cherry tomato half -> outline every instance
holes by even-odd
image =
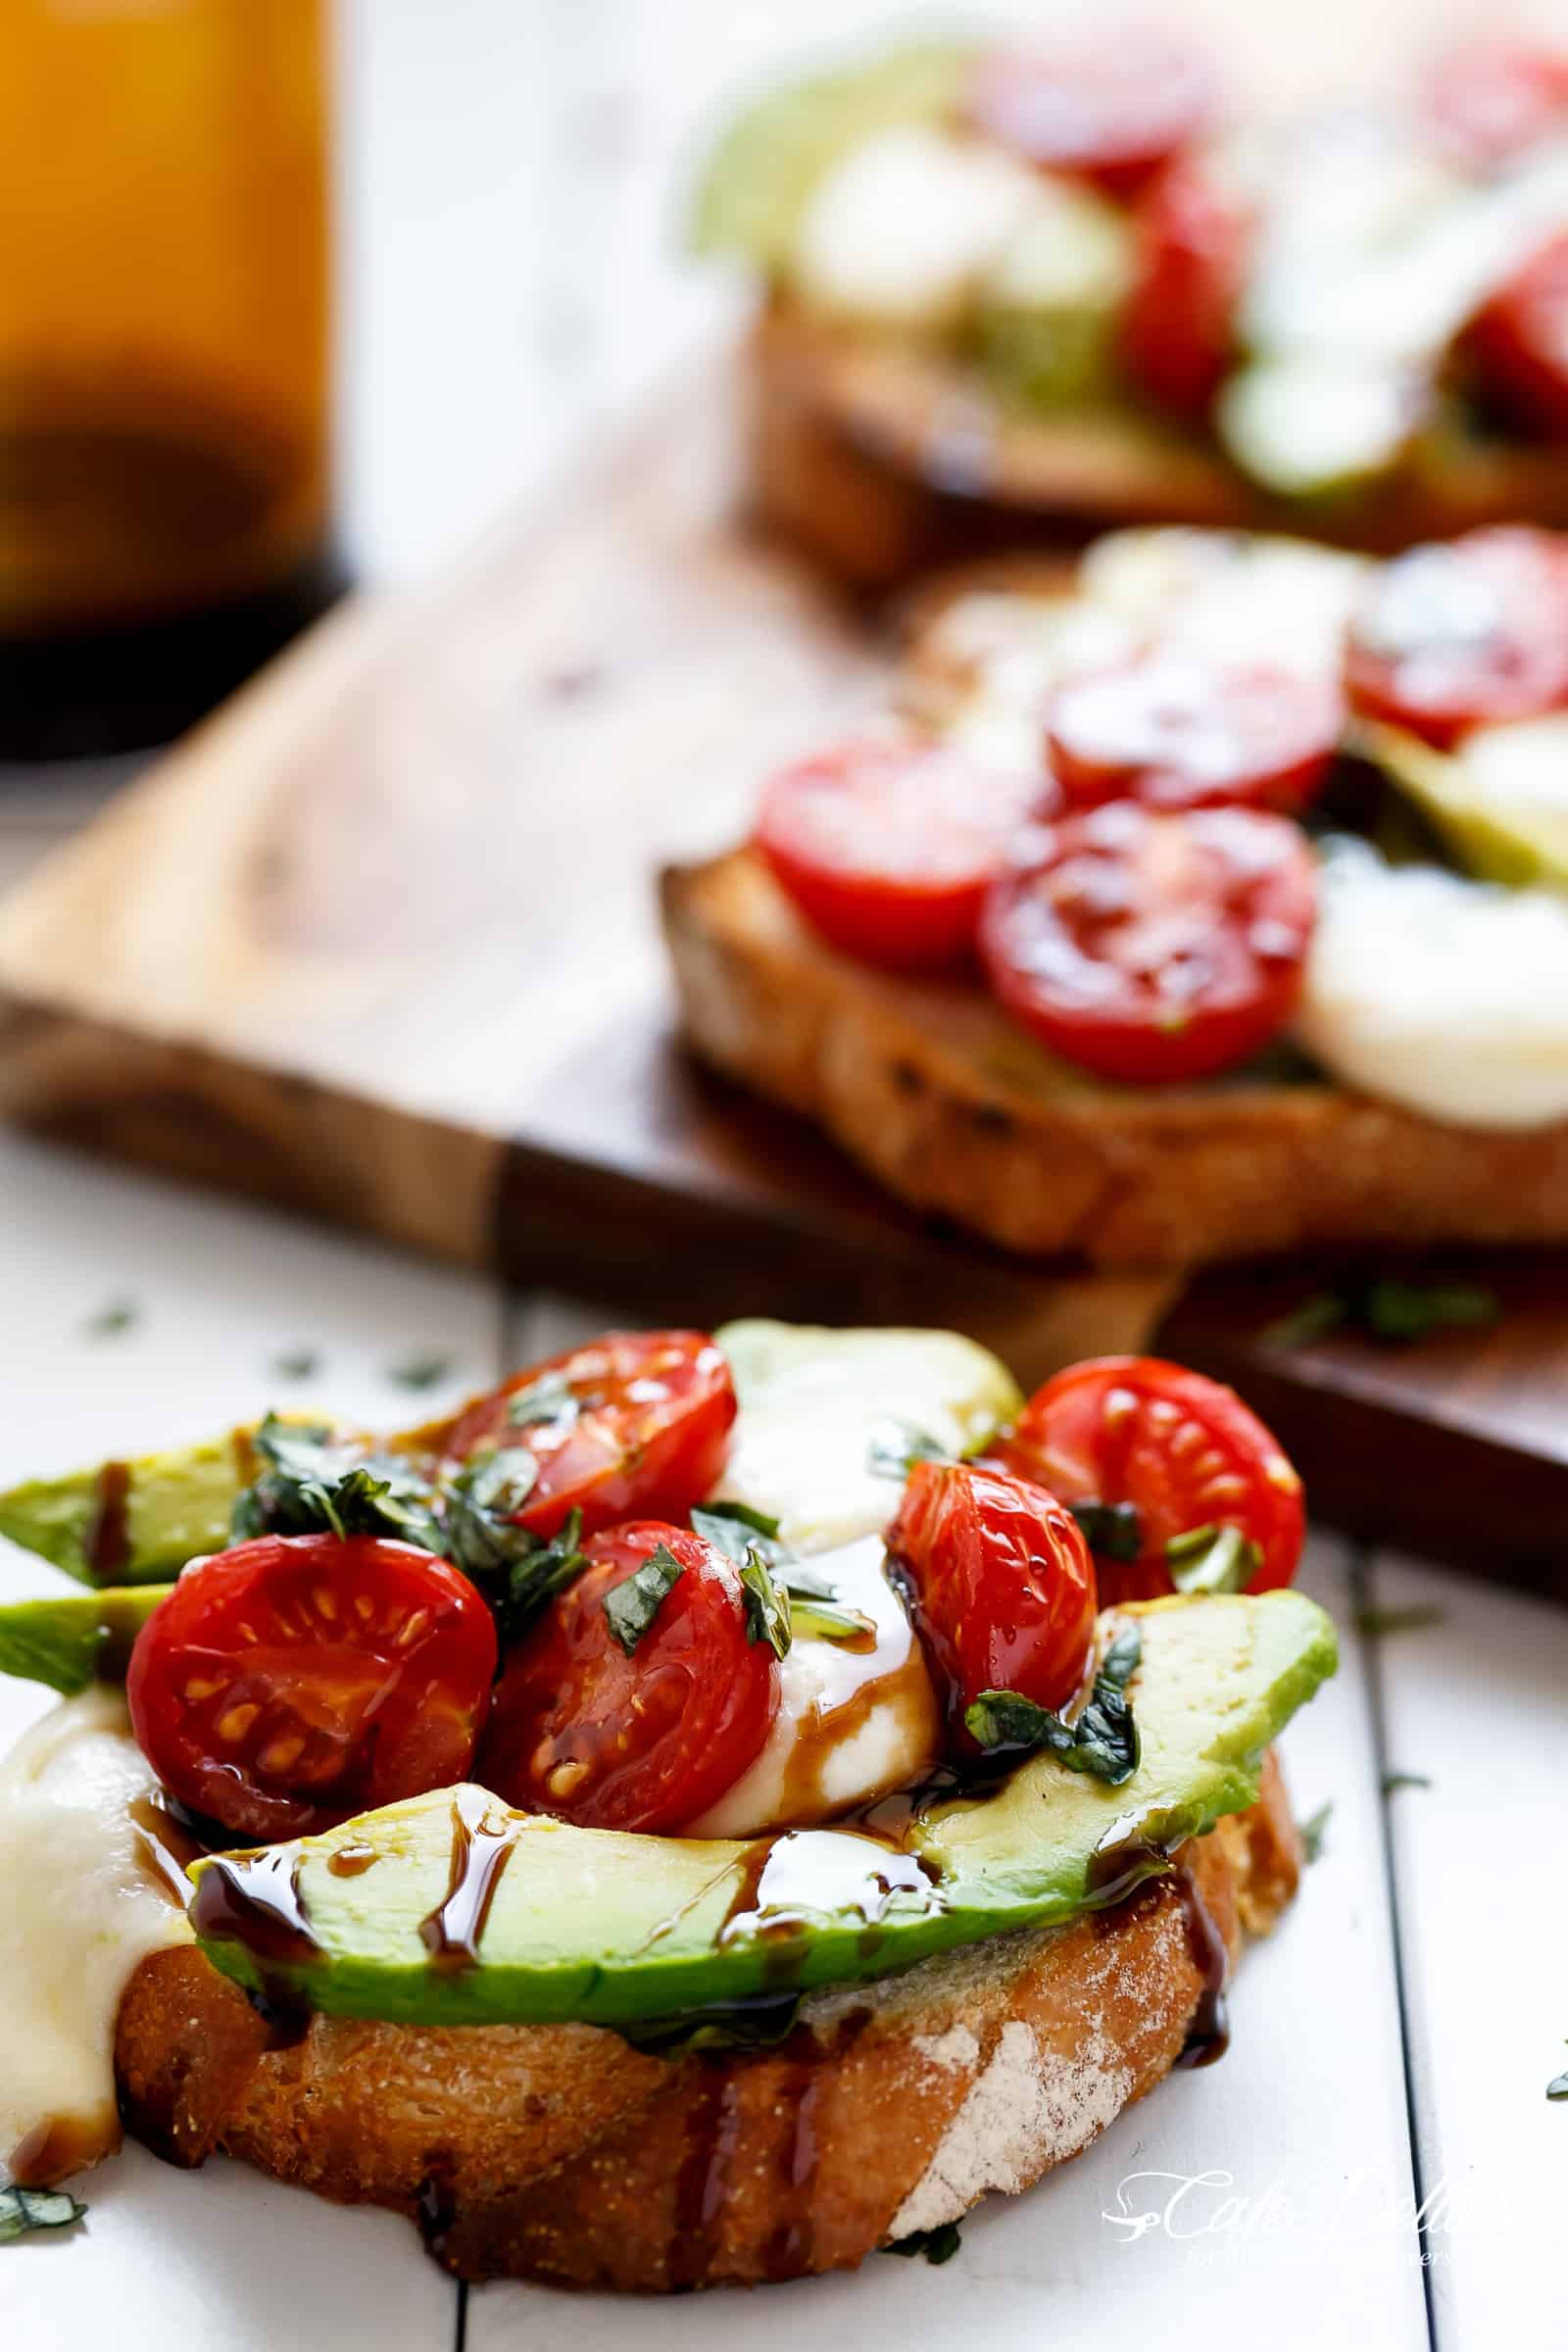
[[[638,1514],[683,1515],[710,1493],[722,1473],[737,1405],[729,1364],[709,1335],[690,1330],[609,1335],[519,1373],[498,1390],[472,1401],[458,1417],[445,1444],[447,1458],[460,1462],[484,1444],[523,1448],[535,1455],[539,1473],[517,1522],[545,1538],[557,1532],[572,1509],[581,1508],[586,1534]],[[563,1410],[548,1412],[552,1390],[560,1395]],[[538,1413],[529,1410],[527,1392],[538,1396]]]
[[[1184,1081],[1227,1068],[1260,1047],[1288,1020],[1296,1004],[1315,912],[1315,873],[1305,837],[1290,820],[1240,808],[1163,814],[1127,800],[1065,817],[1050,830],[1038,859],[996,884],[982,919],[980,946],[991,986],[1004,1007],[1057,1054],[1112,1078],[1134,1083]]]
[[[1074,1517],[1053,1494],[990,1464],[918,1463],[912,1469],[886,1544],[912,1589],[915,1622],[946,1701],[951,1725],[960,1725],[964,1710],[984,1690],[1008,1690],[1053,1709],[1061,1709],[1086,1678],[1094,1642],[1098,1592],[1094,1564]]]
[[[664,1523],[641,1522],[600,1535],[585,1546],[590,1565],[508,1656],[477,1769],[484,1784],[513,1804],[591,1827],[672,1833],[709,1809],[753,1763],[766,1738],[780,1702],[778,1660],[765,1639],[751,1640],[737,1568],[702,1538]],[[663,1545],[682,1570],[629,1655],[605,1614],[605,1596],[632,1577]]]
[[[893,969],[939,971],[970,956],[986,888],[1004,863],[1007,844],[1050,789],[1045,777],[986,771],[941,745],[868,742],[841,746],[775,776],[763,796],[756,840],[777,879],[808,918],[831,944],[858,959]]]
[[[1120,323],[1121,352],[1126,368],[1140,389],[1176,416],[1201,422],[1237,355],[1236,319],[1253,239],[1252,209],[1226,187],[1214,168],[1197,157],[1182,157],[1161,172],[1141,198],[1137,216],[1134,276]]]
[[[1129,797],[1162,809],[1250,804],[1299,809],[1319,788],[1338,746],[1343,720],[1343,703],[1331,684],[1282,669],[1221,663],[1187,650],[1165,648],[1064,684],[1052,699],[1047,717],[1048,761],[1069,804],[1081,808]]]
[[[1300,1481],[1267,1429],[1229,1388],[1156,1357],[1114,1357],[1082,1362],[1057,1374],[1031,1398],[996,1453],[1014,1474],[1048,1486],[1067,1502],[1130,1503],[1138,1513],[1143,1549],[1135,1562],[1095,1555],[1103,1601],[1158,1597],[1174,1590],[1164,1549],[1168,1540],[1206,1526],[1234,1527],[1257,1547],[1262,1559],[1248,1588],[1257,1592],[1286,1585],[1295,1577],[1305,1533]]]
[[[126,1687],[132,1726],[145,1757],[174,1796],[244,1840],[263,1842],[322,1829],[357,1813],[464,1779],[470,1769],[498,1656],[494,1620],[478,1591],[457,1568],[410,1544],[325,1534],[261,1537],[191,1564],[143,1628],[131,1652]]]
[[[1074,25],[1021,47],[1001,48],[981,60],[968,92],[966,112],[974,126],[1040,168],[1085,174],[1116,194],[1135,186],[1195,139],[1208,124],[1215,111],[1219,85],[1210,55],[1166,29],[1118,20],[1113,25]]]
[[[1463,41],[1438,57],[1427,74],[1422,94],[1424,112],[1456,161],[1467,168],[1484,170],[1508,160],[1560,129],[1568,120],[1568,48],[1507,36],[1484,35]]]
[[[1568,232],[1553,237],[1496,291],[1469,328],[1465,343],[1483,389],[1495,406],[1524,428],[1557,438],[1568,437]]]
[[[1347,647],[1346,683],[1352,708],[1445,746],[1474,724],[1537,714],[1568,703],[1568,537],[1522,526],[1482,529],[1449,542],[1419,547],[1378,567],[1352,616]]]

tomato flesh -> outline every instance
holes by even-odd
[[[993,989],[1004,1007],[1054,1053],[1105,1076],[1131,1083],[1181,1082],[1225,1069],[1258,1049],[1287,1022],[1298,1001],[1315,911],[1315,874],[1305,837],[1290,820],[1242,808],[1157,814],[1135,802],[1121,801],[1063,818],[1050,830],[1039,858],[995,885],[982,921],[980,951]]]
[[[998,49],[980,62],[968,93],[966,113],[975,127],[1043,169],[1083,174],[1118,195],[1137,186],[1205,129],[1215,111],[1219,84],[1208,53],[1160,27],[1118,23],[1112,27],[1072,26],[1023,47]]]
[[[1457,163],[1483,171],[1504,162],[1560,130],[1568,120],[1568,48],[1547,46],[1514,37],[1485,35],[1461,42],[1437,59],[1425,79],[1424,110]]]
[[[1094,1646],[1097,1592],[1095,1567],[1077,1524],[1060,1500],[1038,1485],[989,1464],[919,1462],[912,1469],[886,1543],[895,1563],[912,1590],[915,1620],[958,1744],[972,1744],[960,1730],[964,1709],[986,1690],[1014,1690],[1044,1707],[1059,1710],[1086,1680]]]
[[[1346,683],[1352,708],[1446,747],[1472,725],[1538,714],[1568,703],[1568,537],[1518,525],[1476,531],[1450,542],[1418,547],[1379,567],[1352,617],[1347,647]]]
[[[1070,806],[1089,807],[1128,797],[1161,808],[1256,805],[1297,809],[1319,788],[1338,747],[1344,708],[1331,685],[1282,669],[1226,665],[1186,650],[1162,648],[1111,669],[1069,681],[1054,696],[1047,719],[1048,761]]]
[[[1554,236],[1496,292],[1472,324],[1465,341],[1483,388],[1494,405],[1525,429],[1552,438],[1568,437],[1568,234]]]
[[[900,970],[944,970],[970,956],[986,889],[1004,862],[1009,842],[1050,789],[1044,777],[983,770],[945,747],[929,744],[866,742],[833,749],[776,775],[763,794],[756,841],[776,878],[807,918],[832,945],[862,961]]]
[[[1288,1585],[1296,1574],[1305,1534],[1301,1482],[1268,1430],[1231,1389],[1160,1358],[1127,1356],[1090,1360],[1064,1369],[1036,1393],[996,1453],[1017,1475],[1048,1485],[1067,1502],[1130,1503],[1138,1513],[1143,1549],[1130,1563],[1095,1554],[1102,1595],[1105,1601],[1159,1597],[1174,1591],[1165,1551],[1167,1541],[1206,1526],[1233,1527],[1257,1547],[1261,1560],[1247,1589],[1259,1592]]]
[[[176,1797],[243,1840],[269,1841],[324,1828],[353,1814],[461,1780],[470,1769],[497,1660],[495,1622],[481,1594],[456,1567],[409,1544],[326,1533],[294,1537],[264,1536],[191,1564],[137,1637],[125,1685],[133,1728],[146,1759]]]
[[[590,1565],[508,1656],[478,1766],[481,1781],[512,1804],[592,1827],[668,1834],[706,1812],[755,1761],[776,1715],[781,1691],[777,1658],[765,1639],[751,1640],[738,1570],[702,1538],[664,1523],[641,1522],[602,1534],[585,1546]],[[643,1566],[662,1544],[682,1569],[629,1656],[605,1615],[605,1597]]]
[[[1177,416],[1201,423],[1237,356],[1237,309],[1244,289],[1253,236],[1252,210],[1225,188],[1215,172],[1197,158],[1183,156],[1161,172],[1142,197],[1137,215],[1134,276],[1121,318],[1120,341],[1124,364],[1140,389]]]
[[[484,1445],[531,1451],[538,1466],[534,1484],[515,1521],[544,1538],[557,1533],[572,1509],[581,1509],[585,1535],[638,1514],[680,1517],[710,1493],[722,1474],[737,1404],[728,1362],[704,1332],[676,1331],[612,1334],[529,1368],[464,1409],[448,1434],[443,1451],[451,1462],[463,1461]],[[571,1399],[566,1410],[552,1417],[512,1419],[514,1398],[543,1385],[564,1388]]]

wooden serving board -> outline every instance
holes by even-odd
[[[1323,1279],[1301,1270],[1202,1280],[1055,1274],[924,1228],[889,1203],[811,1132],[694,1071],[676,1048],[650,887],[658,862],[712,849],[741,830],[760,776],[874,703],[886,685],[886,653],[873,628],[733,520],[730,384],[710,371],[541,516],[506,529],[461,572],[417,594],[344,608],[108,808],[0,909],[0,1110],[54,1135],[663,1320],[749,1313],[954,1322],[992,1342],[1031,1380],[1072,1355],[1157,1341],[1254,1396],[1302,1463],[1319,1512],[1375,1536],[1568,1594],[1568,1267],[1524,1260],[1498,1273],[1512,1309],[1498,1325],[1396,1351],[1348,1336],[1285,1349],[1260,1336]]]

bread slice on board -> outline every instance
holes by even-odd
[[[764,314],[753,335],[748,367],[750,496],[756,514],[848,582],[876,590],[898,585],[926,567],[1023,544],[1059,541],[1121,523],[1178,523],[1293,533],[1384,552],[1501,520],[1568,527],[1568,449],[1454,437],[1370,492],[1341,500],[1286,501],[1261,492],[1215,449],[1131,408],[1023,415],[997,407],[979,381],[940,353],[817,322],[780,302]]]
[[[1102,1268],[1183,1265],[1323,1246],[1534,1243],[1568,1240],[1568,1124],[1507,1133],[1446,1126],[1327,1082],[1230,1079],[1177,1089],[1119,1089],[1071,1074],[1037,1049],[976,983],[902,980],[836,954],[803,921],[759,856],[745,849],[662,875],[662,913],[686,1037],[709,1063],[817,1123],[899,1199],[1028,1255],[1085,1257]]]
[[[422,2029],[317,2017],[302,2041],[277,2047],[244,1996],[188,1946],[144,1961],[122,2003],[116,2050],[121,2106],[129,2128],[172,2161],[192,2166],[219,2148],[337,2200],[392,2206],[419,2223],[431,2251],[457,2275],[652,2290],[779,2278],[855,2265],[887,2241],[960,2218],[988,2189],[1020,2190],[1083,2147],[1178,2062],[1214,1976],[1205,1918],[1235,1959],[1244,1934],[1266,1933],[1295,1893],[1302,1853],[1277,1765],[1266,1758],[1259,1802],[1180,1850],[1176,1867],[1113,1909],[945,1953],[889,1980],[809,1995],[795,2033],[778,2050],[665,2060],[637,2051],[615,2034],[589,2027]]]

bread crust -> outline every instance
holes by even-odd
[[[875,590],[894,586],[930,566],[1022,544],[1057,543],[1121,523],[1173,523],[1288,532],[1384,552],[1501,520],[1568,527],[1568,452],[1521,443],[1456,442],[1353,500],[1305,502],[1269,498],[1215,450],[1139,411],[1063,411],[1060,416],[1008,415],[989,399],[981,382],[942,354],[814,321],[781,300],[768,309],[754,331],[747,369],[750,496],[757,515],[849,583]]]
[[[1568,1240],[1568,1123],[1518,1133],[1452,1127],[1329,1083],[1229,1083],[1138,1092],[1064,1081],[977,985],[905,981],[836,955],[805,924],[756,853],[744,849],[700,865],[667,868],[661,879],[662,915],[686,1036],[708,1062],[816,1122],[900,1200],[1030,1256],[1083,1258],[1102,1268],[1180,1266],[1320,1247],[1453,1242],[1506,1245]]]
[[[1151,1883],[1118,1908],[944,1954],[874,1986],[844,1987],[809,1997],[795,2034],[777,2051],[661,2061],[592,2027],[421,2029],[317,2017],[300,2042],[277,2047],[242,1993],[188,1945],[143,1961],[121,2005],[116,2051],[121,2105],[129,2129],[173,2162],[194,2166],[219,2148],[339,2202],[388,2205],[419,2223],[431,2252],[456,2275],[649,2290],[771,2279],[856,2265],[888,2239],[958,2217],[992,2187],[1017,2191],[1086,2145],[1122,2107],[1147,2093],[1179,2059],[1205,1986],[1183,1886],[1185,1872],[1234,1961],[1243,1934],[1267,1931],[1296,1891],[1302,1854],[1277,1765],[1266,1758],[1259,1803],[1181,1850],[1182,1870]]]

